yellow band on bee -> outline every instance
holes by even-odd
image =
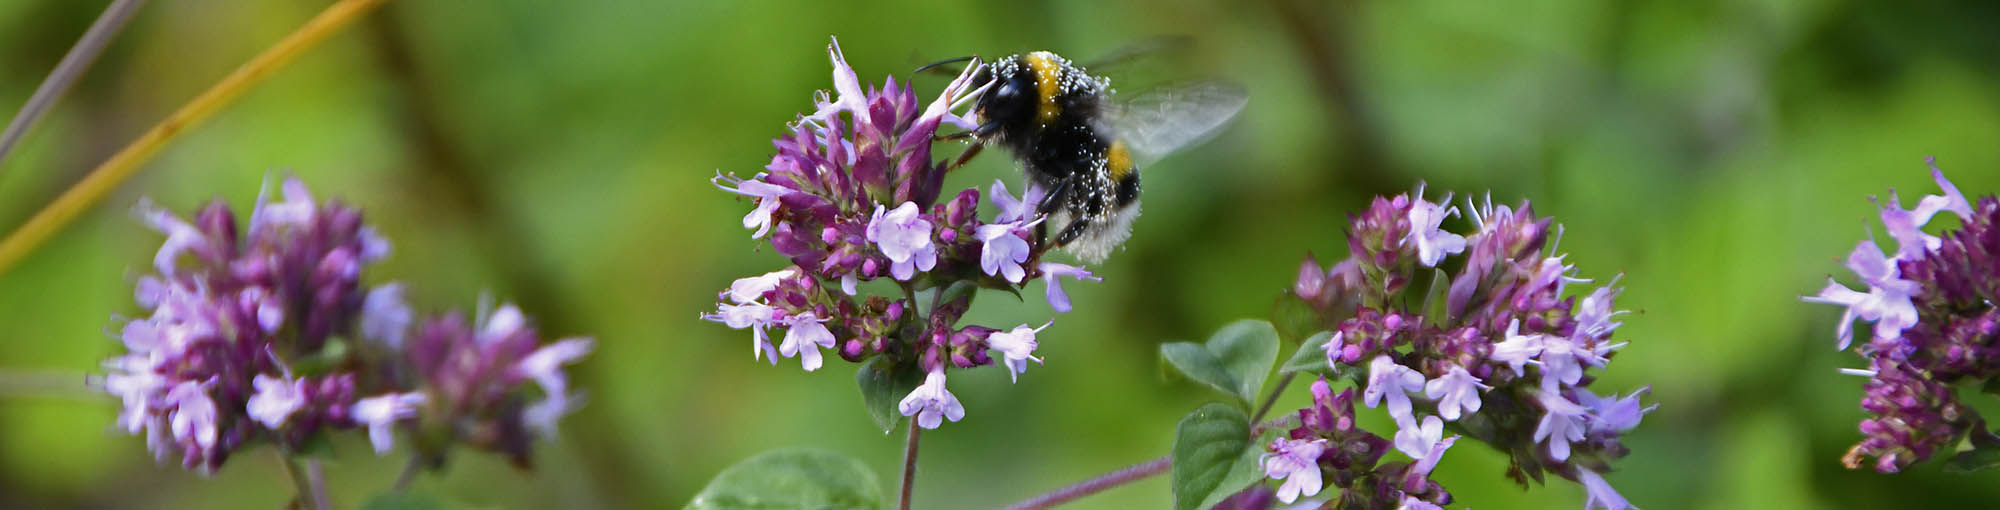
[[[1129,150],[1123,142],[1119,139],[1111,144],[1106,153],[1106,168],[1113,181],[1121,180],[1135,169]]]
[[[1060,107],[1057,101],[1062,79],[1060,66],[1053,54],[1045,51],[1038,51],[1029,54],[1023,59],[1034,73],[1038,92],[1037,118],[1039,123],[1045,126],[1054,122],[1060,113]]]

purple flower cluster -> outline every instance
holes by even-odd
[[[1621,398],[1592,393],[1590,369],[1602,369],[1621,346],[1610,337],[1619,326],[1615,280],[1582,296],[1564,295],[1568,285],[1584,283],[1549,241],[1553,220],[1536,217],[1527,202],[1515,207],[1465,202],[1474,231],[1461,235],[1441,229],[1442,221],[1461,213],[1448,196],[1434,203],[1423,198],[1421,186],[1415,193],[1375,199],[1367,211],[1352,219],[1348,234],[1349,258],[1326,269],[1308,256],[1292,293],[1313,307],[1331,336],[1324,347],[1330,372],[1356,380],[1366,408],[1384,408],[1398,426],[1390,441],[1354,427],[1352,389],[1334,397],[1324,381],[1314,384],[1315,407],[1300,411],[1301,425],[1271,447],[1271,460],[1294,457],[1293,461],[1266,464],[1267,474],[1289,481],[1277,494],[1285,502],[1317,493],[1322,477],[1331,479],[1351,508],[1433,507],[1451,502],[1448,491],[1425,479],[1444,451],[1462,435],[1509,452],[1514,464],[1508,473],[1523,484],[1548,472],[1583,483],[1591,496],[1588,505],[1616,509],[1630,507],[1599,475],[1627,452],[1618,439],[1653,408],[1639,402],[1645,388]],[[1412,461],[1376,465],[1390,446]]]
[[[774,143],[778,151],[764,172],[749,178],[716,175],[716,186],[757,202],[742,224],[792,262],[789,268],[737,280],[720,295],[716,311],[701,318],[752,331],[754,358],[798,357],[807,372],[823,366],[822,349],[834,349],[842,359],[858,363],[879,356],[926,374],[925,382],[901,402],[900,411],[930,429],[965,412],[945,386],[945,370],[996,364],[996,358],[1017,376],[1035,356],[1037,328],[1024,325],[1006,331],[957,323],[979,287],[1017,292],[1035,279],[1044,279],[1048,303],[1060,313],[1071,309],[1057,278],[1099,279],[1082,268],[1041,260],[1047,248],[1034,236],[1043,191],[1032,186],[1017,200],[1000,181],[992,184],[990,198],[1000,212],[990,223],[978,219],[980,191],[968,188],[946,199],[941,193],[949,164],[933,160],[931,150],[943,125],[972,129],[976,124],[957,113],[986,89],[972,86],[980,64],[975,60],[928,105],[920,104],[911,89],[889,78],[883,87],[864,89],[836,43],[829,46],[836,96],[819,93],[812,114],[800,116]],[[862,283],[886,280],[901,289],[888,295],[865,294]],[[783,339],[773,347],[773,328],[785,330]],[[936,291],[926,303],[918,299],[920,291]]]
[[[1443,437],[1443,424],[1433,415],[1409,434],[1398,434],[1393,442],[1358,427],[1354,411],[1355,392],[1351,388],[1334,395],[1329,384],[1323,377],[1312,384],[1313,405],[1298,412],[1300,425],[1290,430],[1287,436],[1273,440],[1262,460],[1267,476],[1283,480],[1275,497],[1289,504],[1301,497],[1317,495],[1327,483],[1342,489],[1334,508],[1434,508],[1452,501],[1451,495],[1442,486],[1427,478],[1438,462],[1459,436]],[[1379,462],[1392,448],[1410,457],[1410,462]]]
[[[413,330],[412,313],[396,283],[363,289],[362,268],[389,255],[391,245],[363,223],[360,210],[334,201],[317,202],[299,180],[285,180],[280,201],[268,204],[261,196],[243,233],[230,209],[219,201],[202,209],[191,223],[146,201],[138,209],[144,221],[168,237],[153,261],[157,273],[139,278],[135,298],[151,315],[124,322],[119,336],[128,351],[107,361],[103,388],[124,401],[118,425],[129,434],[146,434],[150,450],[162,461],[177,453],[184,467],[210,474],[235,451],[264,440],[296,453],[322,432],[366,428],[378,454],[389,451],[396,427],[439,432],[424,437],[444,441],[421,445],[435,459],[451,441],[502,452],[525,464],[529,429],[550,436],[555,419],[575,405],[560,366],[577,360],[591,349],[589,339],[571,339],[544,346],[517,309],[506,305],[485,318],[475,331],[454,315],[433,319]],[[544,397],[528,403],[527,381],[535,381]]]
[[[1871,464],[1878,472],[1893,473],[1936,454],[1953,451],[1962,440],[1991,444],[1994,438],[1974,409],[1960,402],[1953,389],[1965,385],[1978,386],[2000,374],[2000,288],[2000,204],[1990,195],[1972,204],[1932,162],[1932,176],[1943,194],[1923,196],[1914,209],[1904,209],[1893,192],[1887,202],[1878,204],[1885,229],[1897,243],[1897,251],[1886,255],[1873,240],[1859,242],[1845,262],[1867,288],[1858,292],[1831,279],[1819,294],[1803,298],[1809,302],[1833,304],[1846,308],[1836,328],[1839,349],[1846,349],[1853,339],[1852,324],[1855,318],[1875,323],[1872,338],[1855,350],[1869,361],[1869,369],[1843,371],[1869,377],[1861,407],[1873,415],[1859,424],[1865,438],[1842,458],[1849,469]],[[1947,211],[1962,220],[1960,229],[1937,236],[1922,231],[1932,218]]]

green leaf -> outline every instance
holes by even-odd
[[[913,365],[900,367],[885,356],[878,356],[861,367],[857,375],[857,382],[863,398],[864,407],[885,434],[895,431],[904,418],[897,408],[899,401],[921,383],[922,373]]]
[[[446,505],[433,496],[424,493],[413,491],[392,491],[377,494],[369,498],[362,506],[362,510],[436,510],[446,508]]]
[[[1257,464],[1260,456],[1251,437],[1249,419],[1239,408],[1219,403],[1210,403],[1183,418],[1179,423],[1172,452],[1171,484],[1177,510],[1210,508],[1224,499],[1261,479]]]
[[[1247,405],[1255,400],[1276,359],[1278,343],[1277,333],[1270,323],[1256,320],[1244,320],[1227,325],[1214,334],[1206,344],[1179,342],[1160,345],[1162,359],[1189,379],[1235,397],[1240,405]]]
[[[1271,314],[1271,321],[1281,338],[1287,343],[1296,344],[1325,328],[1320,315],[1311,305],[1288,290],[1280,293],[1274,301]]]
[[[959,280],[946,287],[939,295],[936,300],[937,303],[950,303],[964,297],[973,295],[980,287],[977,281],[970,280]]]
[[[1446,327],[1448,296],[1451,280],[1442,270],[1434,269],[1432,281],[1425,294],[1421,309],[1430,324],[1442,328]]]
[[[1334,333],[1324,331],[1308,337],[1284,364],[1278,370],[1281,375],[1301,372],[1322,375],[1337,375],[1328,361],[1325,350],[1325,346],[1330,340]]]
[[[764,453],[728,468],[718,475],[685,506],[684,510],[874,509],[881,508],[883,500],[878,477],[863,462],[846,456],[817,449],[786,449]]]
[[[291,364],[291,368],[298,374],[309,377],[313,377],[326,374],[347,362],[351,351],[348,341],[342,337],[335,336],[327,338],[320,350],[295,360]]]
[[[1948,472],[1969,473],[2000,467],[2000,448],[1976,448],[1956,454],[1945,463],[1944,470]]]

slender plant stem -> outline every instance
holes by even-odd
[[[914,485],[914,479],[916,474],[920,435],[922,430],[919,426],[916,417],[911,417],[906,441],[899,499],[899,510],[911,510],[911,497]]]
[[[332,510],[326,489],[325,478],[322,466],[318,459],[308,458],[305,465],[307,481],[313,503],[313,508],[324,510]]]
[[[167,144],[236,99],[244,92],[342,28],[381,4],[385,0],[340,0],[190,101],[115,154],[37,213],[0,242],[0,274],[6,273],[41,244],[110,192]]]
[[[309,510],[329,510],[319,504],[315,493],[314,484],[300,468],[296,460],[283,451],[276,452],[287,474],[291,479],[295,487],[296,494],[295,498],[299,505]]]
[[[1279,381],[1272,391],[1267,395],[1262,403],[1250,419],[1250,422],[1255,423],[1263,419],[1279,397],[1292,381],[1298,372],[1292,372],[1284,375]]]
[[[398,476],[392,488],[393,492],[400,493],[406,491],[408,487],[414,480],[417,473],[421,471],[422,461],[420,456],[414,454]]]
[[[1171,454],[1051,491],[1008,506],[1008,510],[1025,510],[1050,508],[1133,482],[1168,472],[1171,467]],[[1255,424],[1248,435],[1255,438],[1271,427],[1282,425],[1291,417],[1287,416]],[[1272,393],[1280,393],[1285,388],[1282,383]]]
[[[145,0],[114,0],[92,24],[78,41],[64,56],[50,74],[38,87],[0,135],[0,164],[4,161],[27,131],[33,127],[68,90],[101,53],[108,44],[129,22],[135,12],[145,4]]]
[[[1010,510],[1035,510],[1049,508],[1107,490],[1114,487],[1167,472],[1171,466],[1171,456],[1169,455],[1131,466],[1061,488],[1007,507]]]

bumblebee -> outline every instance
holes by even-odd
[[[1239,87],[1217,82],[1201,82],[1154,89],[1128,102],[1114,102],[1109,79],[1089,74],[1085,69],[1052,52],[1040,51],[1004,57],[983,66],[973,82],[990,84],[973,106],[978,128],[970,134],[975,145],[967,150],[968,157],[986,142],[1007,148],[1031,182],[1047,192],[1037,210],[1050,218],[1038,228],[1038,242],[1048,242],[1048,225],[1061,225],[1052,242],[1086,262],[1100,262],[1127,239],[1139,213],[1140,165],[1206,137],[1222,126],[1244,106],[1247,97]]]

